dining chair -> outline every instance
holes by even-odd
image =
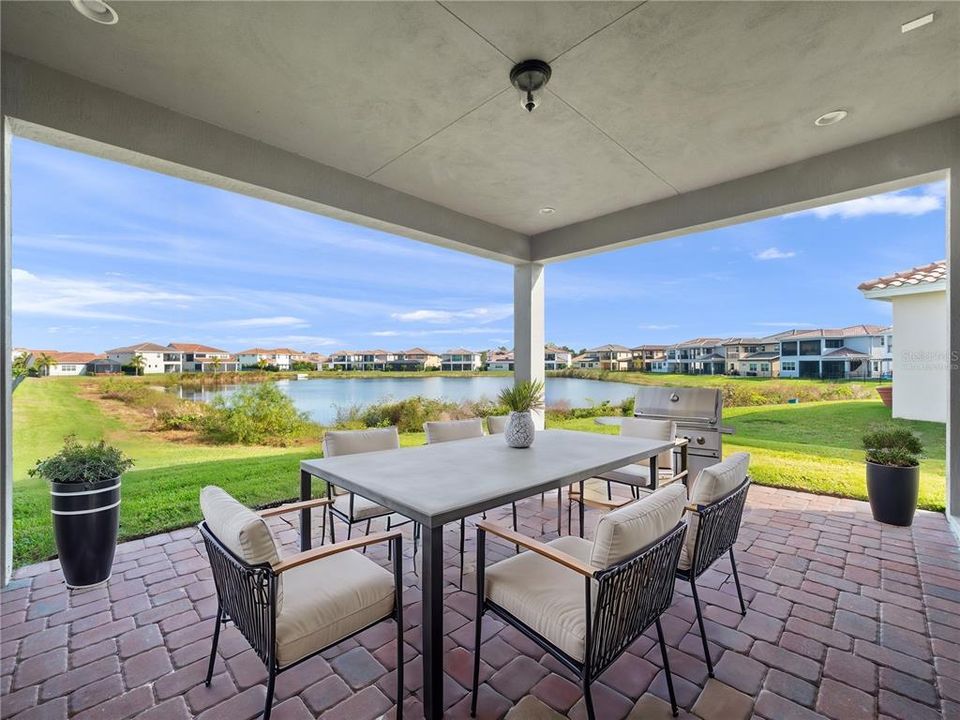
[[[264,518],[330,504],[327,498],[299,502],[259,512],[251,511],[219,487],[207,486],[199,493],[203,520],[198,527],[204,540],[217,595],[217,610],[205,685],[210,685],[214,669],[221,626],[231,620],[267,668],[268,676],[263,718],[269,720],[272,710],[276,676],[333,646],[385,620],[395,619],[397,631],[397,672],[396,717],[403,717],[403,656],[402,555],[400,531],[380,533],[320,547],[282,558]],[[392,573],[355,550],[377,543],[388,543],[392,549],[393,565]]]
[[[427,443],[431,444],[475,438],[484,436],[482,418],[451,421],[432,421],[424,423]],[[460,526],[459,551],[460,555],[459,580],[459,589],[463,590],[463,579],[465,547],[466,524],[465,519],[461,517]],[[517,527],[517,515],[516,504],[512,502],[513,527],[515,531]],[[486,519],[486,512],[481,516]]]
[[[471,716],[476,715],[480,665],[482,618],[489,611],[525,635],[580,678],[588,719],[596,719],[590,686],[651,624],[656,626],[670,700],[675,717],[678,711],[660,617],[673,599],[675,564],[679,559],[688,525],[681,520],[686,500],[685,488],[673,484],[601,517],[593,542],[574,536],[563,536],[544,544],[484,520],[477,524],[478,572]],[[485,549],[488,532],[528,550],[485,568]]]
[[[347,525],[347,540],[351,539],[353,525],[366,521],[365,534],[369,534],[372,520],[385,517],[387,531],[412,521],[405,519],[400,522],[394,522],[395,512],[346,489],[340,488],[326,482],[327,496],[331,501],[328,508],[331,515],[330,524],[330,541],[336,543],[333,518],[337,517]],[[397,449],[400,447],[397,427],[391,427],[350,431],[326,431],[323,440],[323,457],[329,457]],[[414,556],[417,552],[419,541],[419,525],[414,525]]]
[[[688,528],[687,539],[680,556],[676,576],[689,582],[693,596],[702,643],[709,676],[715,677],[695,581],[722,555],[728,554],[736,587],[742,616],[747,614],[735,560],[734,545],[738,536],[750,482],[748,472],[750,453],[740,452],[731,455],[721,462],[703,469],[693,485],[686,515]]]

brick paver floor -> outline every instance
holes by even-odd
[[[874,524],[865,503],[753,486],[738,546],[738,563],[748,604],[747,617],[740,616],[727,562],[720,562],[699,580],[717,678],[708,680],[688,585],[679,583],[674,604],[663,619],[682,717],[724,720],[757,717],[769,719],[960,718],[960,550],[942,515],[921,512],[910,530]],[[216,604],[210,573],[196,529],[189,528],[120,545],[109,586],[70,594],[55,561],[22,568],[2,594],[0,711],[3,718],[57,720],[61,718],[167,720],[186,718],[245,720],[258,716],[265,693],[263,666],[233,627],[223,633],[212,687],[202,685]],[[322,718],[360,720],[392,715],[396,647],[391,625],[378,626],[279,677],[274,719]],[[485,629],[478,716],[498,719],[520,704],[511,717],[586,717],[580,691],[567,672],[522,635],[490,617]],[[599,719],[610,720],[669,717],[664,676],[652,635],[640,638],[599,680],[594,693]],[[474,599],[471,592],[457,590],[456,526],[449,526],[445,630],[448,718],[468,717]],[[420,717],[419,598],[407,536],[406,647],[407,717]],[[539,497],[520,504],[521,531],[538,538],[557,536],[555,494],[542,506]],[[278,519],[274,528],[289,553],[295,551],[298,529]],[[473,537],[468,541],[466,588],[473,588]],[[502,544],[487,551],[491,562],[513,551]],[[378,548],[370,556],[386,565],[385,551]],[[588,537],[599,515],[588,513]],[[492,517],[506,523],[506,512]]]

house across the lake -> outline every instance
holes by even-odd
[[[441,369],[445,371],[478,371],[483,369],[483,353],[462,348],[455,348],[447,351],[441,355]]]
[[[946,332],[948,321],[947,297],[948,271],[946,260],[942,260],[861,283],[858,287],[865,297],[892,303],[893,325],[888,331],[885,349],[895,377],[893,388],[893,416],[900,418],[947,422],[948,369],[955,360],[951,357]],[[892,355],[894,342],[896,346],[896,356]]]
[[[181,361],[183,372],[237,372],[240,368],[240,364],[237,358],[227,351],[209,346],[195,343],[181,343],[171,342],[168,346],[171,350],[180,352],[182,357]]]
[[[505,350],[492,350],[487,353],[485,369],[493,371],[514,371],[514,352]]]
[[[133,345],[107,350],[105,354],[107,358],[125,368],[130,368],[136,361],[133,359],[138,358],[142,365],[139,369],[139,374],[152,374],[179,373],[183,372],[182,359],[182,353],[168,346],[163,346],[156,343],[144,342]]]
[[[631,369],[643,372],[666,372],[668,366],[666,362],[666,357],[667,345],[648,345],[640,345],[632,348],[632,354]]]
[[[890,350],[891,328],[882,326],[861,324],[842,328],[831,328],[807,330],[792,330],[779,335],[780,353],[780,377],[838,379],[878,379],[890,374],[892,362],[892,355]]]
[[[569,351],[552,344],[545,344],[545,370],[550,371],[562,370],[571,366],[573,354]]]

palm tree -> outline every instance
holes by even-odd
[[[145,360],[142,354],[138,353],[132,357],[129,363],[130,367],[134,368],[136,376],[142,375],[142,372],[145,366]]]
[[[46,353],[42,353],[39,358],[37,358],[34,364],[38,369],[39,375],[44,376],[49,374],[49,369],[54,363],[54,359]]]
[[[222,360],[219,356],[215,356],[212,362],[214,374],[218,373],[220,369],[222,364]]]
[[[266,371],[270,363],[264,358],[260,358],[257,362],[257,368],[262,371]]]
[[[29,354],[25,352],[17,356],[14,360],[12,368],[14,377],[17,377],[28,374],[29,368],[28,362],[29,360]]]

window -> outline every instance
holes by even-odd
[[[781,355],[786,356],[796,356],[798,352],[798,346],[797,342],[785,342],[781,344]]]
[[[770,367],[768,363],[762,363],[761,368],[762,371],[767,372],[769,371],[769,367]]]
[[[885,344],[885,339],[882,335],[879,339],[880,343],[879,341],[880,346],[884,346]]]
[[[757,363],[750,363],[749,366],[749,371],[754,372],[758,371],[757,370]]]
[[[796,371],[796,363],[792,361],[784,361],[782,364],[782,371]]]
[[[843,343],[842,339],[826,339],[825,342],[825,347],[829,349],[836,349],[842,347]]]
[[[809,341],[799,341],[799,355],[819,355],[821,346],[820,344],[820,340],[813,340]]]

